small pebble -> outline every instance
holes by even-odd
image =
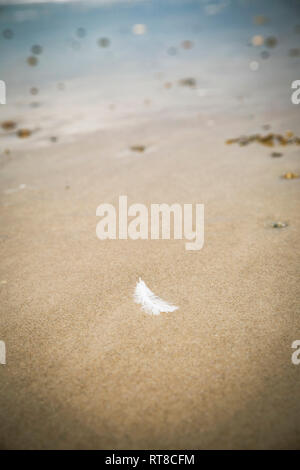
[[[195,79],[191,77],[192,78],[185,78],[178,81],[179,85],[188,87],[195,88],[196,86],[196,81]]]
[[[36,55],[37,55],[41,54],[43,50],[42,46],[38,45],[33,45],[31,49],[32,53]]]
[[[296,179],[300,177],[300,175],[292,172],[289,172],[285,173],[282,177],[282,178],[287,179]]]
[[[11,120],[7,120],[7,121],[2,122],[1,126],[3,130],[10,131],[8,130],[13,130],[15,129],[17,125],[16,122]]]
[[[146,33],[147,31],[147,26],[144,24],[135,24],[132,29],[132,32],[137,35],[142,35]]]
[[[283,155],[282,153],[278,152],[272,152],[271,155],[271,157],[276,158],[282,157]]]
[[[278,42],[277,38],[273,36],[271,36],[265,39],[265,45],[270,48],[272,48],[276,47],[276,46]]]
[[[104,48],[109,47],[110,43],[110,40],[107,38],[101,38],[98,40],[98,44],[99,46]]]
[[[281,222],[274,222],[273,224],[272,222],[272,227],[275,228],[285,228],[289,225],[287,223]]]
[[[264,40],[263,36],[259,35],[256,35],[252,37],[251,41],[253,46],[262,46],[264,42]]]
[[[28,65],[32,66],[36,66],[38,64],[38,60],[37,57],[33,56],[31,56],[27,58],[27,61]]]
[[[17,136],[20,138],[25,138],[29,137],[32,133],[33,132],[28,129],[19,129],[17,133]]]
[[[144,152],[146,147],[142,145],[134,145],[136,146],[132,146],[129,148],[133,151],[140,152]]]
[[[268,23],[269,21],[269,20],[266,16],[262,15],[258,15],[254,17],[254,23],[257,25],[263,25]]]
[[[189,50],[190,49],[193,47],[193,42],[189,40],[184,40],[186,41],[183,41],[181,45],[182,45],[183,49]]]
[[[30,90],[30,93],[35,96],[35,94],[36,96],[39,92],[38,88],[34,87],[33,86]]]

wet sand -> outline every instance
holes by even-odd
[[[221,116],[208,119],[200,115],[189,118],[159,117],[142,123],[107,129],[85,136],[72,143],[55,143],[45,148],[18,148],[1,157],[1,280],[8,281],[1,284],[0,339],[6,342],[8,364],[0,366],[0,448],[70,449],[284,449],[300,447],[300,368],[291,363],[292,341],[300,339],[299,278],[300,180],[287,181],[279,177],[287,171],[300,172],[299,146],[268,148],[255,144],[244,147],[224,145],[225,139],[262,130],[262,124],[271,124],[271,131],[282,132],[291,129],[299,136],[300,126],[296,111],[255,117]],[[129,203],[205,203],[205,245],[199,253],[185,251],[185,241],[99,241],[96,236],[96,207],[103,202],[117,204],[120,193],[127,195]],[[158,296],[180,306],[176,312],[153,317],[146,314],[133,301],[133,290],[140,275]],[[149,152],[126,152],[131,145],[149,145]],[[271,229],[269,223],[280,220],[290,224],[284,229]],[[271,158],[270,153],[278,150],[284,154],[282,158]]]

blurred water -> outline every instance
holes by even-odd
[[[220,112],[236,113],[240,112],[257,113],[274,107],[288,109],[291,105],[291,82],[300,78],[300,56],[290,56],[289,50],[300,48],[300,2],[296,0],[153,0],[146,1],[99,0],[60,3],[52,2],[6,5],[13,2],[0,2],[0,79],[6,80],[8,104],[0,109],[2,117],[19,119],[28,125],[41,127],[40,137],[58,131],[68,134],[90,131],[111,124],[118,119],[132,119],[158,112],[194,112],[210,114]],[[252,37],[257,36],[276,37],[277,43],[274,47],[251,45]],[[26,60],[30,55],[38,59],[37,66],[30,66]],[[42,47],[42,54],[35,54],[30,50],[35,44]],[[256,19],[258,15],[265,17],[266,23],[262,24]],[[99,45],[100,38],[106,39]]]

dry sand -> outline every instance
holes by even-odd
[[[0,285],[1,304],[0,339],[6,341],[7,365],[0,365],[0,444],[2,448],[143,449],[233,449],[300,448],[300,368],[291,363],[291,343],[300,337],[299,278],[300,180],[281,180],[280,175],[287,171],[300,172],[299,146],[284,147],[282,158],[270,158],[271,149],[255,144],[244,147],[224,145],[227,138],[262,130],[261,125],[269,123],[274,131],[282,132],[290,128],[300,135],[300,120],[296,112],[256,117],[217,117],[212,127],[204,117],[180,118],[162,117],[138,124],[108,129],[83,137],[73,143],[55,143],[44,149],[18,149],[1,158],[1,280],[8,281]],[[205,246],[200,252],[186,252],[183,241],[99,241],[96,236],[96,207],[103,202],[117,204],[120,193],[127,195],[130,203],[205,203]],[[156,294],[180,307],[176,312],[153,317],[146,314],[133,301],[132,292],[140,275]],[[128,146],[138,144],[150,145],[149,153],[127,153]],[[271,229],[268,224],[278,220],[289,222],[287,229]],[[9,192],[21,184],[27,184],[23,190]]]

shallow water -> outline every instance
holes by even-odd
[[[7,104],[1,107],[1,119],[15,119],[24,126],[35,130],[31,140],[41,144],[48,143],[50,137],[72,138],[79,133],[92,131],[117,123],[146,118],[158,112],[174,117],[180,113],[212,116],[221,112],[255,114],[274,109],[288,109],[293,106],[291,102],[291,83],[300,76],[300,56],[290,56],[289,51],[300,46],[300,35],[296,26],[300,21],[300,2],[296,0],[220,0],[164,0],[139,1],[119,0],[100,0],[96,1],[58,3],[54,2],[8,5],[1,1],[0,18],[0,58],[0,79],[5,80],[7,87]],[[36,66],[28,65],[28,57],[36,57],[38,62]],[[31,48],[36,45],[43,47],[40,54],[33,53]],[[258,14],[266,20],[266,24],[256,24]],[[12,144],[12,138],[6,136],[2,143]],[[277,39],[276,45],[266,38]]]

